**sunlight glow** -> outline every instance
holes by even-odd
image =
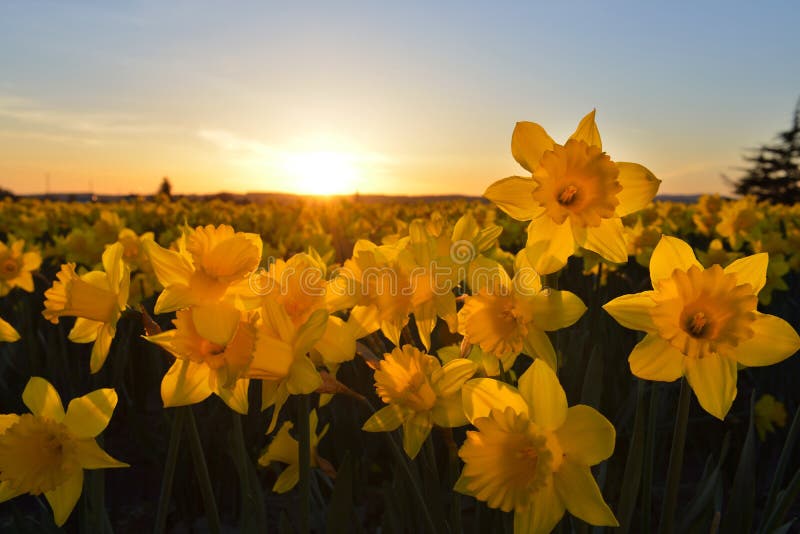
[[[353,154],[331,151],[315,151],[313,152],[298,152],[284,154],[282,169],[290,180],[294,182],[291,189],[299,194],[318,195],[329,195],[354,193],[361,178],[360,168]]]

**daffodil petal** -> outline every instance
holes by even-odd
[[[263,300],[262,311],[263,328],[273,336],[287,342],[291,342],[294,335],[295,329],[288,314],[280,303],[271,298],[267,297]]]
[[[10,426],[16,423],[19,419],[19,415],[15,414],[0,414],[0,435],[4,433]]]
[[[463,358],[457,358],[444,365],[441,369],[441,373],[435,373],[432,383],[434,389],[438,397],[446,397],[459,392],[465,382],[474,375],[477,370],[477,365],[469,359]]]
[[[528,332],[524,340],[523,347],[524,352],[533,358],[540,359],[547,363],[554,372],[558,367],[557,356],[551,341],[546,332],[535,327],[531,327]],[[504,363],[504,368],[508,369]]]
[[[14,342],[20,339],[19,333],[14,329],[12,325],[5,321],[0,318],[0,342]]]
[[[96,340],[99,330],[103,327],[104,323],[97,321],[80,317],[78,317],[68,336],[69,340],[75,343],[88,343]]]
[[[565,266],[569,257],[575,252],[575,240],[570,222],[566,220],[561,224],[556,224],[549,216],[545,215],[530,221],[527,232],[528,236],[525,251],[531,264],[536,272],[541,275],[553,273]]]
[[[389,432],[398,428],[412,413],[395,404],[391,404],[374,413],[362,426],[362,430],[368,432]]]
[[[591,466],[597,464],[610,457],[614,450],[616,434],[613,426],[600,412],[586,405],[577,405],[568,408],[567,417],[563,425],[554,432],[565,455],[565,459],[579,464]]]
[[[73,510],[82,492],[83,480],[83,469],[77,471],[59,486],[52,490],[45,492],[45,496],[51,507],[53,512],[55,524],[60,527],[64,524]]]
[[[33,415],[49,418],[61,423],[65,416],[61,399],[56,389],[46,380],[40,377],[31,377],[24,390],[22,396],[23,401]]]
[[[620,296],[602,306],[604,310],[610,314],[617,322],[626,328],[651,332],[656,330],[650,311],[655,306],[655,302],[652,297],[654,291],[645,291],[645,292]]]
[[[576,129],[569,139],[573,139],[578,141],[582,141],[591,146],[595,146],[602,149],[602,144],[600,134],[595,122],[595,118],[596,110],[593,110],[583,117]]]
[[[98,372],[102,367],[108,355],[116,330],[115,326],[110,324],[106,324],[98,330],[97,337],[93,345],[90,360],[90,372],[93,374]]]
[[[652,254],[650,264],[650,269],[651,281],[654,288],[657,288],[657,282],[670,277],[675,269],[679,269],[684,271],[688,271],[690,267],[695,266],[702,270],[703,268],[696,258],[692,249],[687,243],[677,238],[669,236],[662,236],[659,242],[656,246]]]
[[[544,152],[554,149],[555,143],[543,127],[536,123],[524,121],[516,124],[512,134],[511,147],[512,155],[517,162],[524,168],[533,174]]]
[[[297,330],[294,341],[295,355],[304,355],[310,351],[314,346],[324,335],[328,322],[328,314],[326,310],[322,309],[318,309],[312,313],[304,324]]]
[[[247,415],[249,406],[248,397],[249,379],[238,379],[231,388],[221,387],[217,387],[216,393],[228,407],[240,414]]]
[[[521,414],[529,414],[528,405],[518,390],[500,381],[488,378],[479,378],[467,381],[462,390],[463,407],[466,416],[471,423],[481,417],[488,417],[492,409],[496,409],[502,412],[508,407]]]
[[[711,354],[701,358],[685,358],[686,377],[694,392],[700,404],[707,412],[721,420],[725,418],[737,393],[737,362],[733,359],[715,354]]]
[[[581,299],[570,291],[551,290],[540,292],[531,296],[519,298],[520,306],[532,319],[534,324],[539,328],[546,331],[555,331],[572,325],[584,314],[587,308]]]
[[[344,322],[341,318],[333,316],[328,316],[326,326],[323,335],[314,345],[314,349],[320,352],[325,362],[342,363],[353,359],[356,351],[356,339],[353,335],[355,329],[349,324]]]
[[[23,491],[14,487],[9,481],[0,482],[0,503],[2,503],[18,496],[22,494]]]
[[[609,262],[616,263],[626,263],[628,260],[627,246],[624,239],[624,233],[621,219],[617,218],[602,219],[599,226],[586,228],[585,237],[584,241],[578,241],[578,245],[582,247],[597,253]]]
[[[756,319],[751,325],[754,333],[753,337],[739,344],[735,350],[735,357],[738,362],[749,367],[765,366],[774,364],[782,361],[796,353],[800,348],[800,336],[789,323],[778,317],[757,312]]]
[[[185,406],[201,402],[212,394],[208,378],[209,368],[202,364],[194,363],[188,360],[176,360],[162,379],[161,388],[161,396],[165,407]]]
[[[418,414],[406,420],[403,424],[403,447],[409,458],[414,459],[418,453],[430,433],[432,425],[428,414]]]
[[[613,513],[604,500],[599,488],[588,466],[578,464],[565,459],[562,463],[560,469],[554,473],[554,485],[557,493],[566,505],[567,511],[590,524],[598,526],[610,526],[615,527],[619,525]]]
[[[121,468],[130,466],[126,463],[118,461],[103,451],[93,438],[75,440],[76,452],[78,461],[83,469]]]
[[[286,383],[286,387],[289,394],[306,394],[314,392],[322,383],[322,379],[312,361],[307,356],[302,356],[295,359],[290,369],[290,373]]]
[[[533,534],[548,533],[552,531],[564,515],[565,506],[562,500],[556,493],[552,480],[548,480],[547,485],[533,494],[527,507],[515,509],[514,518],[514,534]]]
[[[91,392],[81,397],[73,399],[69,404],[63,422],[69,429],[71,433],[80,439],[94,438],[105,429],[109,422],[118,401],[117,393],[111,388],[103,388]]]
[[[159,296],[154,307],[154,313],[159,314],[166,313],[190,307],[195,304],[198,300],[196,295],[188,286],[176,284],[165,288]]]
[[[767,253],[760,253],[735,260],[724,269],[724,273],[734,274],[739,284],[750,284],[754,290],[754,294],[759,293],[766,283],[767,274],[767,270],[769,262],[769,257]]]
[[[631,371],[635,376],[647,380],[669,382],[676,380],[684,375],[684,362],[685,356],[675,347],[655,334],[649,334],[635,346],[628,358]]]
[[[107,247],[102,255],[102,260],[103,268],[108,278],[108,283],[111,289],[115,289],[119,286],[124,273],[124,264],[122,260],[124,251],[124,246],[118,242]]]
[[[299,464],[289,464],[278,477],[272,489],[279,494],[288,492],[299,482]]]
[[[488,187],[483,196],[491,201],[498,207],[516,220],[525,221],[539,216],[544,212],[544,208],[534,200],[532,193],[536,186],[534,179],[512,176],[497,181]]]
[[[193,268],[187,259],[178,252],[166,249],[160,246],[151,240],[145,240],[143,245],[148,255],[155,274],[160,284],[165,287],[176,285],[188,286],[190,278],[193,272]]]
[[[466,425],[468,421],[464,413],[462,396],[460,391],[449,396],[438,398],[434,406],[431,411],[431,419],[435,425],[445,428],[454,428]]]
[[[191,309],[191,317],[195,328],[200,336],[218,345],[225,346],[230,341],[237,329],[241,320],[242,315],[239,310],[230,305],[220,303],[213,305],[196,306]]]
[[[618,179],[623,190],[616,194],[619,204],[616,209],[616,214],[621,217],[644,209],[654,198],[659,188],[661,181],[654,176],[646,167],[635,163],[623,162],[617,162],[616,165],[619,170]]]
[[[555,430],[563,424],[567,416],[567,401],[565,393],[553,369],[544,361],[537,359],[522,375],[519,380],[519,392],[528,405],[530,419],[545,430]]]

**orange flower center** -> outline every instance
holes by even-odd
[[[0,277],[7,279],[13,278],[18,274],[19,270],[19,265],[17,261],[12,258],[8,258],[2,262],[0,269]]]
[[[706,326],[708,325],[708,320],[703,312],[696,312],[687,323],[687,330],[692,337],[701,338],[706,330]]]
[[[573,185],[569,185],[562,191],[558,198],[558,201],[561,205],[566,206],[570,205],[575,199],[576,194],[578,193],[578,189]]]

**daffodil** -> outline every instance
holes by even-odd
[[[475,376],[493,377],[497,377],[501,375],[501,364],[502,370],[507,371],[511,370],[519,354],[512,352],[505,356],[499,358],[493,354],[483,351],[479,345],[468,345],[468,348],[457,345],[450,345],[437,350],[437,354],[443,363],[446,364],[453,360],[460,358],[466,358],[476,364],[476,371]],[[466,348],[466,354],[462,355],[462,351]]]
[[[293,422],[285,421],[265,452],[258,459],[258,464],[265,467],[274,462],[279,462],[287,465],[275,482],[272,489],[277,493],[284,493],[289,491],[299,482],[299,448],[298,441],[289,433],[293,426]],[[317,448],[320,441],[326,434],[329,428],[327,423],[320,432],[318,428],[318,418],[316,410],[312,410],[309,415],[310,439],[310,467],[319,467],[321,459],[318,455]]]
[[[529,178],[514,176],[496,181],[483,195],[516,220],[530,221],[526,249],[536,270],[541,274],[552,273],[562,268],[578,246],[594,251],[611,262],[623,263],[628,260],[620,217],[644,208],[656,195],[660,182],[650,171],[638,164],[612,161],[603,150],[593,111],[583,118],[564,146],[557,144],[539,124],[528,122],[517,123],[512,136],[512,154],[518,163],[533,175]]]
[[[262,241],[259,235],[236,232],[228,225],[213,226],[207,225],[187,232],[180,241],[179,251],[164,249],[153,241],[143,241],[156,276],[164,288],[155,305],[155,313],[164,313],[195,305],[216,303],[227,297],[234,298],[236,294],[252,295],[247,279],[261,261]]]
[[[42,377],[31,377],[21,397],[31,413],[22,415],[10,414],[0,415],[0,503],[23,494],[39,495],[44,494],[52,509],[55,522],[59,527],[66,522],[82,492],[84,469],[128,467],[111,457],[99,447],[95,439],[107,426],[117,402],[117,395],[113,389],[100,389],[71,401],[65,413],[60,397],[54,387]]]
[[[566,511],[590,524],[601,526],[618,526],[616,519],[606,503],[589,469],[612,455],[615,444],[615,430],[609,421],[593,408],[583,405],[568,407],[565,393],[554,372],[545,362],[536,360],[520,378],[518,389],[490,378],[480,378],[467,381],[462,390],[464,409],[468,419],[478,430],[469,432],[458,454],[465,464],[455,490],[487,503],[489,507],[514,513],[514,532],[518,534],[550,533]]]
[[[70,263],[62,266],[52,287],[45,292],[44,317],[55,324],[63,316],[77,317],[75,324],[69,334],[69,340],[78,343],[94,342],[91,355],[90,368],[92,373],[97,373],[104,363],[116,331],[116,325],[127,304],[130,282],[130,270],[122,260],[123,250],[122,244],[116,243],[107,247],[102,257],[104,271],[92,271],[80,276],[75,272],[75,265]]]
[[[472,296],[465,297],[464,305],[459,312],[459,328],[467,343],[479,345],[484,352],[489,353],[500,359],[523,352],[531,357],[544,359],[553,369],[557,368],[557,356],[546,332],[564,328],[575,323],[587,309],[579,297],[568,291],[553,290],[542,286],[541,279],[528,262],[528,256],[523,253],[517,256],[517,271],[513,279],[509,278],[501,266],[486,264],[483,277],[475,276],[476,290]]]
[[[745,197],[736,201],[724,204],[719,212],[720,221],[715,228],[718,235],[727,239],[733,251],[738,251],[746,241],[753,241],[761,238],[761,225],[764,218],[764,214],[758,205],[754,197]]]
[[[38,269],[42,261],[41,255],[36,251],[25,251],[25,240],[17,240],[10,243],[10,246],[0,241],[0,297],[7,295],[14,286],[31,293],[34,289],[32,271]]]
[[[198,306],[176,312],[175,328],[145,338],[169,351],[177,359],[162,380],[161,389],[162,399],[166,407],[189,405],[201,402],[213,393],[217,395],[232,409],[245,415],[249,409],[247,395],[249,382],[245,374],[253,358],[256,330],[253,319],[232,306],[221,303],[213,306]]]
[[[766,366],[782,361],[800,349],[800,337],[785,320],[756,311],[757,295],[765,285],[768,260],[766,252],[739,259],[724,268],[716,264],[706,269],[697,261],[690,246],[677,238],[664,236],[654,250],[650,265],[650,273],[653,290],[618,297],[603,307],[624,327],[645,331],[647,335],[633,350],[629,357],[631,372],[642,379],[670,382],[685,376],[703,408],[719,419],[725,418],[736,395],[737,366]]]
[[[290,395],[313,393],[322,383],[322,378],[308,354],[323,335],[326,329],[328,313],[324,310],[315,310],[302,325],[296,326],[283,307],[272,299],[265,299],[261,308],[261,323],[258,327],[252,362],[246,373],[248,377],[260,380],[262,389],[262,410],[274,405],[274,410],[268,433],[274,429],[279,412]]]
[[[14,342],[20,339],[20,335],[14,328],[11,324],[0,318],[0,342]]]
[[[466,419],[462,408],[460,391],[464,383],[475,373],[477,366],[472,362],[464,358],[455,359],[442,366],[436,357],[423,353],[411,345],[403,345],[384,355],[374,376],[377,394],[388,405],[375,413],[364,423],[362,430],[370,432],[390,432],[403,425],[403,447],[409,458],[414,458],[427,438],[433,425],[449,428],[466,425]]]
[[[707,251],[697,250],[696,248],[697,257],[703,266],[707,268],[715,264],[722,266],[726,266],[731,262],[743,256],[743,253],[739,252],[730,252],[726,251],[721,240],[717,238],[710,241]]]
[[[783,428],[786,424],[787,418],[787,413],[784,404],[776,400],[775,397],[769,394],[763,394],[754,405],[755,417],[755,426],[761,441],[765,441],[767,433],[775,432],[775,426]]]

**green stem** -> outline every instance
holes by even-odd
[[[172,492],[173,482],[178,454],[180,440],[183,428],[185,413],[182,409],[177,409],[173,417],[166,462],[162,479],[161,490],[157,511],[154,532],[157,534],[163,534],[165,531],[167,518]]]
[[[258,480],[251,461],[247,453],[242,422],[242,416],[238,413],[231,411],[233,418],[233,433],[235,453],[237,455],[241,470],[240,473],[243,504],[246,499],[253,502],[255,526],[256,532],[262,533],[267,532],[266,519],[266,512],[264,508],[264,500]],[[248,508],[243,505],[242,512],[244,514]],[[243,517],[242,520],[247,519]]]
[[[189,444],[200,489],[204,504],[210,531],[216,534],[221,533],[221,526],[209,474],[196,423],[192,410],[190,406],[177,408],[186,412]]]
[[[664,503],[659,530],[659,534],[671,534],[674,529],[674,523],[680,478],[682,469],[686,434],[691,396],[691,388],[684,377],[681,381],[680,391],[672,444],[670,452]]]
[[[299,454],[299,485],[300,507],[300,534],[308,534],[310,530],[310,443],[309,402],[308,395],[298,395],[298,406],[297,419]]]
[[[655,443],[657,423],[659,395],[659,388],[657,382],[651,382],[650,390],[650,399],[648,411],[648,420],[644,458],[644,464],[642,476],[642,528],[641,532],[651,532],[651,514],[652,500],[651,493],[653,474]]]

